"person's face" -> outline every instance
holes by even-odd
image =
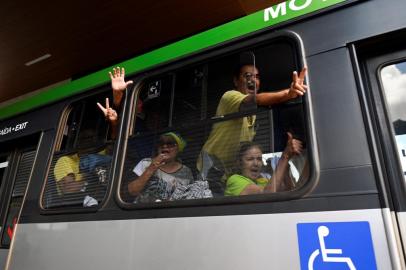
[[[169,161],[175,160],[178,153],[178,146],[176,142],[172,137],[168,136],[162,136],[159,141],[158,150],[158,155],[163,155],[165,156],[164,160]]]
[[[69,174],[63,178],[60,182],[61,188],[63,193],[70,193],[79,192],[83,187],[83,181],[76,181],[75,179],[75,175],[73,174]]]
[[[250,147],[244,154],[241,159],[241,167],[242,175],[249,178],[253,180],[258,179],[260,176],[261,170],[263,165],[262,160],[262,151],[257,147]]]
[[[258,90],[260,86],[260,78],[258,69],[255,66],[251,65],[245,65],[241,67],[240,72],[238,78],[234,78],[234,82],[236,89],[237,90],[244,94],[255,94],[255,90]]]

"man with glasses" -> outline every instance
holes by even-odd
[[[292,81],[289,88],[274,92],[256,93],[260,87],[260,78],[258,69],[254,65],[246,64],[238,67],[233,75],[233,80],[235,89],[225,92],[220,100],[217,108],[215,117],[221,118],[228,114],[235,113],[249,109],[256,105],[263,106],[269,106],[282,103],[296,98],[302,96],[306,93],[307,87],[304,83],[304,80],[307,70],[306,66],[301,70],[299,74],[295,71],[293,72]],[[255,134],[255,125],[256,115],[251,115],[220,122],[214,124],[208,139],[204,145],[197,161],[197,167],[205,181],[208,177],[209,171],[212,167],[221,167],[225,175],[231,173],[238,148],[241,142],[252,141]],[[218,192],[222,194],[221,187],[217,187],[221,190]]]

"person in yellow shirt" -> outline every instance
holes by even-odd
[[[80,149],[78,149],[78,153],[63,156],[58,159],[54,167],[53,171],[57,186],[58,195],[77,193],[78,192],[84,192],[86,188],[86,182],[87,173],[96,173],[99,179],[99,184],[106,185],[107,183],[107,168],[111,161],[111,157],[107,152],[109,151],[106,148],[96,153],[81,153]],[[122,100],[124,93],[124,91],[133,81],[124,82],[125,71],[124,68],[113,68],[113,70],[109,75],[111,80],[111,84],[113,97],[113,105],[118,111],[122,104]],[[117,111],[110,106],[108,97],[104,106],[98,102],[97,105],[104,115],[109,124],[111,129],[110,134],[110,138],[114,140],[117,136],[118,118]],[[79,136],[79,137],[94,136],[94,131],[90,130],[83,130]],[[90,204],[97,204],[97,201],[90,201]],[[87,206],[92,206],[88,204]]]
[[[234,74],[233,79],[235,89],[225,92],[219,102],[216,112],[216,117],[222,117],[225,115],[238,112],[257,105],[262,106],[269,106],[282,103],[298,97],[306,94],[307,86],[303,83],[307,70],[306,66],[301,70],[299,74],[294,70],[292,77],[292,82],[289,88],[274,92],[256,93],[260,86],[260,77],[258,69],[253,65],[241,65]],[[225,121],[219,122],[213,125],[212,130],[202,149],[197,161],[197,167],[200,172],[202,178],[206,180],[210,168],[214,166],[222,167],[226,176],[230,175],[238,148],[241,142],[246,141],[252,141],[255,134],[255,115],[252,115]],[[213,163],[221,163],[217,165]],[[219,193],[223,192],[220,189]]]
[[[59,188],[59,192],[64,194],[68,193],[79,192],[83,187],[83,179],[82,175],[79,171],[79,162],[80,160],[77,154],[69,155],[60,157],[57,161],[54,168],[54,176],[56,181]]]
[[[252,142],[243,142],[240,147],[237,156],[237,168],[234,174],[227,179],[224,196],[234,196],[256,194],[269,193],[292,190],[295,186],[295,181],[289,174],[289,161],[293,156],[302,154],[303,149],[302,142],[293,138],[292,134],[288,132],[288,138],[286,146],[274,170],[272,169],[269,163],[266,168],[264,165],[261,146],[259,144]]]
[[[63,195],[81,192],[85,191],[87,182],[85,179],[87,173],[96,173],[99,179],[99,184],[106,184],[107,170],[105,169],[111,161],[111,156],[107,154],[106,149],[93,154],[89,153],[80,155],[80,148],[78,153],[63,156],[58,159],[54,167],[54,177],[57,184],[57,190],[59,195]],[[107,97],[105,107],[99,103],[96,103],[109,122],[112,130],[111,136],[113,140],[116,135],[116,131],[118,119],[116,111],[109,106],[109,100]],[[97,201],[89,196],[89,201],[86,206],[96,205]],[[92,134],[92,131],[83,130],[81,136],[88,136],[88,133]]]

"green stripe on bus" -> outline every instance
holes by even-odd
[[[233,21],[190,37],[169,45],[123,62],[113,66],[118,66],[125,67],[127,75],[133,74],[154,66],[210,47],[215,45],[277,24],[348,0],[290,0]],[[70,82],[44,91],[0,108],[0,120],[70,96],[109,82],[108,71],[112,70],[112,66]],[[266,15],[270,19],[265,21]]]

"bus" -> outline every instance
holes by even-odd
[[[0,108],[0,264],[7,270],[32,269],[196,269],[200,270],[225,269],[303,269],[405,269],[406,212],[406,21],[404,0],[288,0],[247,16],[184,39]],[[293,182],[287,190],[259,194],[226,196],[224,188],[228,183],[225,164],[215,158],[209,159],[212,166],[205,172],[199,164],[204,146],[214,128],[228,122],[249,120],[254,134],[251,140],[262,148],[261,169],[279,165],[289,140],[299,140],[304,151],[290,158],[286,176]],[[142,200],[129,191],[129,185],[137,180],[137,167],[145,158],[154,157],[154,150],[170,142],[161,142],[162,134],[177,134],[182,137],[183,151],[179,153],[179,162],[188,169],[188,185],[171,185],[167,198]],[[256,95],[290,87],[293,71],[299,71],[306,66],[308,71],[304,79],[308,88],[305,95],[271,106],[256,105],[227,114],[218,113],[218,104],[225,92],[235,89],[235,67],[243,64],[255,67],[261,75],[261,88],[255,88]],[[108,72],[117,66],[126,68],[126,79],[135,82],[124,91],[121,103],[116,107],[118,122],[115,132],[96,105],[113,96]],[[82,160],[92,161],[92,156],[104,156],[103,166],[82,166]],[[73,181],[69,182],[61,175],[61,167],[73,167]],[[167,190],[168,186],[156,185],[154,190]]]

